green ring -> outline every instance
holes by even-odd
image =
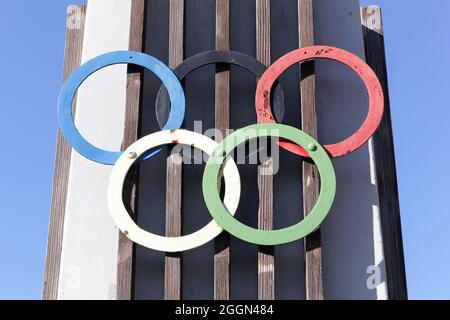
[[[234,236],[247,242],[259,245],[277,245],[289,243],[300,239],[317,230],[328,214],[332,206],[336,191],[336,179],[334,170],[329,156],[317,141],[302,131],[289,126],[277,124],[257,124],[246,127],[235,132],[222,141],[210,157],[205,168],[202,185],[204,198],[208,209],[214,220],[225,230]],[[309,155],[317,166],[321,179],[320,193],[316,204],[308,216],[298,223],[290,227],[276,230],[261,230],[250,227],[240,222],[231,215],[225,207],[220,197],[217,183],[223,163],[229,154],[238,146],[246,141],[260,137],[270,137],[268,136],[283,138],[291,141],[308,150],[308,145],[316,145],[316,151],[308,151]]]

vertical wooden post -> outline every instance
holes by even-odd
[[[322,272],[322,257],[320,229],[309,236],[305,238],[305,248],[306,296],[307,300],[321,300],[325,297],[323,295]],[[301,108],[302,130],[317,139],[317,120],[315,96],[315,78],[314,61],[304,63],[300,65],[301,74],[300,85],[301,97]],[[318,171],[316,166],[308,160],[303,160],[303,196],[304,216],[306,217],[313,208],[318,198],[320,187],[320,183]],[[299,47],[304,47],[314,45],[314,21],[313,17],[314,5],[314,0],[299,0],[298,4],[299,42]]]
[[[361,8],[361,13],[366,60],[377,75],[383,87],[385,100],[385,113],[379,128],[373,138],[379,197],[381,227],[382,231],[384,256],[388,291],[388,298],[392,300],[404,300],[408,299],[403,247],[400,211],[398,190],[396,169],[390,105],[387,72],[381,9],[374,6]]]
[[[268,230],[273,229],[273,177],[270,173],[272,170],[272,159],[268,159],[258,167],[258,180],[259,198],[258,225],[259,229]],[[271,63],[270,38],[271,33],[270,22],[270,0],[256,0],[256,58],[268,67]],[[275,270],[274,247],[268,247],[260,246],[258,253],[258,300],[271,300],[275,299]]]
[[[124,136],[122,149],[124,150],[137,140],[140,134],[141,97],[142,89],[143,70],[139,69],[134,66],[128,66],[127,82]],[[134,283],[134,266],[135,244],[119,231],[118,257],[117,268],[117,300],[129,300],[133,299]],[[141,52],[144,48],[145,8],[146,4],[145,0],[132,0],[130,27],[130,31],[129,50]],[[138,205],[138,183],[139,171],[137,166],[129,174],[129,178],[126,187],[129,191],[127,200],[130,214],[134,212],[134,219],[137,219]]]
[[[182,154],[176,153],[170,155],[167,159],[166,203],[166,236],[171,237],[181,236],[182,228],[182,219],[181,215],[182,207]],[[169,67],[174,68],[182,62],[184,58],[184,0],[170,0],[169,19]],[[167,253],[165,259],[165,300],[177,300],[181,299],[181,261],[182,255],[179,253]]]
[[[229,275],[230,269],[230,252],[229,243],[230,245],[229,235],[224,232],[216,238],[215,243],[214,268],[214,296],[215,300],[228,300],[230,297]],[[216,65],[215,93],[215,125],[216,129],[220,130],[224,139],[230,124],[230,74],[228,65]],[[229,0],[216,0],[216,50],[230,50],[230,39],[229,10],[230,5]],[[216,141],[220,142],[220,137],[216,137]]]
[[[48,239],[44,278],[43,295],[43,300],[56,300],[58,296],[58,285],[60,269],[62,246],[65,210],[66,202],[70,163],[72,149],[64,138],[60,130],[58,129],[57,137],[56,156],[53,181],[53,188],[50,217]],[[86,6],[70,6],[67,11],[68,15],[67,19],[66,42],[64,58],[63,83],[66,81],[70,74],[78,68],[81,63],[86,9]],[[74,102],[72,112],[75,113],[76,109],[76,102]]]

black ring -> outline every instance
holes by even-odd
[[[184,79],[188,74],[201,67],[211,64],[217,64],[215,63],[237,65],[251,72],[258,78],[259,78],[263,75],[267,68],[266,66],[254,58],[245,54],[233,51],[211,50],[189,57],[173,70],[180,81]],[[162,85],[157,95],[155,107],[157,120],[160,127],[162,129],[167,121],[170,110],[170,104],[168,95],[164,85]],[[278,123],[281,123],[285,112],[285,104],[284,93],[280,84],[276,82],[273,92],[273,101],[271,104],[273,107],[273,112]]]

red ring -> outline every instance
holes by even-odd
[[[384,96],[381,84],[373,70],[362,60],[355,55],[349,52],[338,48],[327,46],[312,46],[295,50],[282,57],[268,68],[259,81],[257,88],[255,102],[257,115],[259,123],[275,123],[275,119],[271,112],[270,99],[270,92],[273,85],[276,80],[283,72],[296,63],[304,62],[318,58],[334,60],[340,62],[354,70],[362,80],[367,88],[369,99],[369,111],[367,117],[362,125],[355,134],[338,143],[324,146],[331,157],[337,157],[346,155],[358,149],[370,139],[377,129],[382,119],[384,108]],[[284,141],[279,141],[279,145],[286,150],[304,157],[309,157],[307,152],[302,148],[292,142]]]

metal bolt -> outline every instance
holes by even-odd
[[[137,156],[138,156],[136,152],[130,151],[127,156],[128,156],[128,158],[133,160],[137,158]]]
[[[309,144],[307,148],[308,148],[308,150],[313,152],[317,150],[317,146],[315,144],[311,143],[312,144]]]

